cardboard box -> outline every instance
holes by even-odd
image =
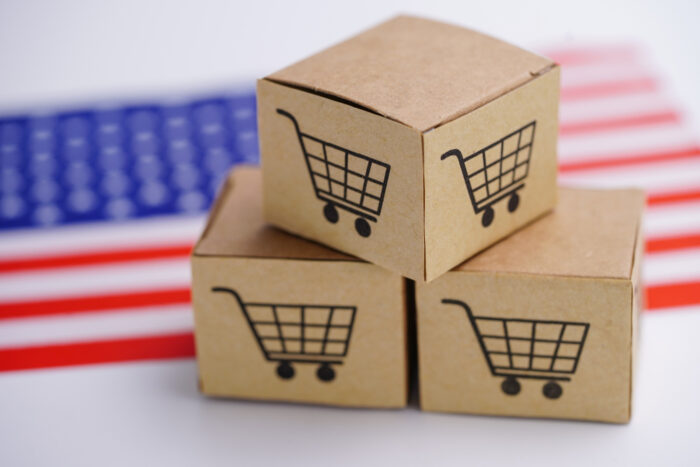
[[[398,17],[258,81],[257,87],[260,143],[262,159],[265,219],[276,226],[367,260],[416,280],[431,280],[554,207],[556,195],[556,144],[558,127],[559,69],[552,61],[474,31],[419,18]]]
[[[369,407],[403,407],[408,402],[405,279],[384,269],[264,225],[262,218],[260,170],[255,168],[239,168],[229,177],[212,211],[208,225],[193,252],[192,263],[196,347],[202,391],[207,395]]]
[[[643,244],[640,229],[644,198],[641,192],[633,190],[605,191],[562,189],[556,211],[428,284],[416,284],[420,395],[422,408],[431,411],[577,419],[624,423],[630,419],[638,314],[643,305],[639,287]]]

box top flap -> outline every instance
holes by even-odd
[[[508,272],[585,277],[627,279],[631,277],[635,249],[645,202],[644,192],[635,189],[617,190],[592,190],[559,188],[559,203],[554,212],[537,221],[457,267],[457,271]]]
[[[399,16],[268,76],[268,79],[343,99],[421,131],[427,130],[454,119],[518,87],[552,67],[554,63],[548,59],[478,32],[449,24],[408,16]]]
[[[362,261],[318,244],[286,233],[264,223],[262,213],[262,193],[260,168],[255,167],[239,167],[230,173],[211,212],[208,224],[194,250],[194,254],[200,256],[220,256],[315,260]]]

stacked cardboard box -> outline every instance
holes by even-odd
[[[408,398],[408,304],[416,303],[420,399],[424,410],[626,422],[630,417],[639,294],[641,192],[556,189],[556,152],[559,67],[547,59],[471,30],[417,18],[398,17],[258,81],[258,109],[262,169],[240,168],[229,177],[193,255],[193,291],[197,347],[202,391],[212,395],[371,407],[402,407]]]

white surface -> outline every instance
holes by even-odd
[[[0,399],[2,403],[0,464],[16,466],[51,465],[89,466],[162,465],[174,466],[213,465],[525,465],[698,465],[700,458],[696,445],[700,425],[696,394],[700,383],[700,357],[696,348],[697,331],[700,327],[700,308],[646,314],[642,323],[642,345],[635,397],[635,413],[631,425],[622,425],[422,413],[413,408],[399,411],[356,410],[207,399],[196,390],[196,367],[194,361],[117,365],[5,374],[0,374]],[[21,391],[26,395],[22,398],[10,397]]]
[[[634,418],[629,426],[568,422],[428,414],[412,409],[401,411],[344,410],[302,406],[209,400],[197,394],[195,361],[100,366],[0,374],[0,465],[211,465],[215,459],[226,465],[316,465],[339,464],[388,465],[465,464],[605,465],[619,463],[630,465],[700,465],[700,454],[695,447],[699,423],[700,354],[695,344],[700,326],[700,308],[645,314]],[[345,37],[400,10],[461,23],[534,48],[562,41],[595,41],[624,40],[649,46],[654,61],[666,71],[672,95],[681,96],[696,118],[700,113],[700,43],[698,2],[489,2],[431,2],[360,0],[349,2],[172,2],[132,0],[94,2],[7,0],[0,2],[0,110],[21,110],[55,104],[98,101],[114,98],[177,94],[242,84]],[[652,209],[649,222],[658,220]]]

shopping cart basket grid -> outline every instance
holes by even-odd
[[[328,319],[326,325],[324,333],[323,341],[322,342],[321,353],[324,353],[326,349],[327,341],[328,343],[329,334],[333,316],[334,309],[332,308],[331,308],[328,315]]]
[[[322,381],[332,381],[335,377],[335,371],[331,365],[341,365],[349,350],[349,344],[355,320],[356,306],[334,305],[285,304],[254,302],[245,302],[235,290],[224,287],[213,287],[212,292],[224,292],[233,296],[238,304],[266,360],[279,363],[276,370],[279,377],[283,379],[291,379],[295,373],[292,363],[309,364],[318,364],[317,377]],[[299,310],[298,319],[287,320],[281,319],[280,312],[286,309]],[[322,322],[310,322],[308,314],[313,311],[328,314]],[[254,311],[270,311],[271,319],[267,318],[254,317]],[[331,336],[331,330],[344,330],[339,338]],[[313,337],[310,330],[322,330],[322,337]],[[276,331],[270,335],[264,331],[271,326]],[[345,322],[336,322],[336,318],[341,315],[345,318]],[[288,333],[294,329],[294,336]],[[310,344],[317,344],[312,349]],[[261,316],[268,316],[265,312]],[[328,348],[334,346],[335,350]]]
[[[517,378],[547,380],[542,393],[549,399],[558,399],[564,391],[558,381],[570,381],[570,376],[576,371],[589,330],[589,323],[564,321],[475,316],[468,305],[460,300],[444,299],[441,303],[460,306],[465,310],[489,369],[494,376],[505,377],[501,385],[502,391],[509,395],[519,394],[521,386]],[[520,329],[527,329],[528,335],[514,335],[509,329],[509,325],[521,325]],[[539,336],[546,326],[559,329],[552,338]],[[486,323],[500,323],[500,333],[488,333]],[[562,344],[576,348],[575,353],[570,355],[561,354]],[[514,350],[515,343],[528,343],[526,350]],[[538,344],[552,346],[551,352],[537,350]],[[493,342],[503,342],[505,350],[494,349]],[[567,330],[580,331],[578,336],[567,338]],[[547,365],[535,367],[535,359],[542,360]],[[515,363],[517,358],[519,363],[526,359],[528,364]]]
[[[282,109],[277,109],[278,113],[290,119],[293,123],[312,183],[317,198],[326,203],[323,209],[324,216],[330,223],[337,223],[339,219],[338,207],[355,215],[355,229],[360,236],[367,237],[372,233],[368,221],[377,222],[383,207],[390,170],[390,165],[373,158],[360,154],[302,132],[298,122],[292,114]],[[342,154],[342,159],[332,161],[328,151]],[[350,180],[351,175],[362,181],[360,185],[353,185]],[[364,167],[363,171],[351,169],[352,164]],[[320,154],[315,154],[312,145],[320,147]],[[370,192],[370,188],[375,189],[379,188],[378,192]],[[343,175],[339,177],[335,176],[339,171]],[[380,174],[373,176],[373,171]]]
[[[441,156],[441,161],[453,156],[458,159],[463,177],[465,181],[469,197],[475,214],[482,213],[482,225],[487,228],[493,221],[495,213],[492,205],[508,197],[509,199],[507,206],[509,212],[513,212],[518,208],[520,201],[519,191],[525,186],[524,181],[529,173],[529,166],[534,139],[536,120],[529,123],[474,153],[465,158],[459,149],[453,149],[446,152]],[[517,138],[513,151],[506,152],[505,144]],[[494,149],[499,156],[494,160],[490,161],[486,156]],[[510,167],[504,168],[504,163],[508,159]],[[523,140],[523,134],[528,134],[527,141]]]
[[[503,328],[504,338],[506,346],[508,357],[509,363],[509,367],[513,368],[513,357],[510,345],[510,340],[508,337],[508,332],[505,320],[501,322]]]

